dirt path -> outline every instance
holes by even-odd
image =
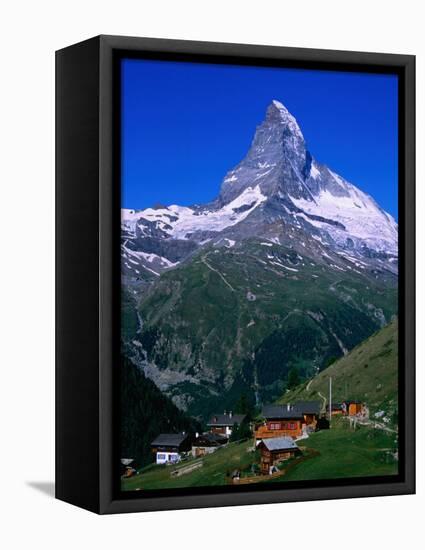
[[[210,270],[218,274],[226,285],[227,285],[233,293],[235,290],[231,285],[225,278],[222,274],[221,272],[214,268],[207,262],[206,257],[207,256],[203,256],[201,260]]]
[[[380,429],[388,433],[392,433],[397,434],[399,430],[396,430],[387,426],[386,424],[372,420],[368,419],[370,420],[359,420],[358,424],[369,426],[375,428]]]
[[[318,390],[318,394],[323,401],[323,409],[326,413],[326,410],[327,398],[319,391]]]

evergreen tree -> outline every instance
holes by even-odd
[[[121,457],[133,458],[140,467],[153,460],[150,444],[160,433],[178,433],[184,431],[188,433],[193,433],[200,430],[200,424],[180,411],[168,397],[162,393],[152,381],[145,377],[143,371],[127,358],[123,357],[121,362],[120,381],[120,419]]]
[[[292,389],[299,385],[300,384],[300,380],[298,372],[299,371],[295,368],[291,368],[288,373],[287,386],[288,389]]]

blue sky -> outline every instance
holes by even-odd
[[[122,207],[140,209],[159,203],[188,205],[210,201],[217,196],[223,176],[244,157],[253,138],[256,126],[263,121],[268,104],[274,99],[281,101],[297,119],[312,155],[351,182],[373,196],[383,208],[397,218],[397,76],[384,75],[222,65],[126,59],[122,63]]]

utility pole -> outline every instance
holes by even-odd
[[[332,377],[329,377],[329,427],[331,427],[332,409]]]

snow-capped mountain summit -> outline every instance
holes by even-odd
[[[301,182],[303,182],[309,159],[304,138],[296,120],[282,104],[274,99],[267,109],[265,120],[257,127],[252,144],[245,158],[233,169],[228,172],[223,181],[220,193],[220,200],[224,202],[231,200],[236,196],[246,187],[254,182],[259,184],[262,191],[268,196],[281,192],[298,196],[302,196],[299,187]]]
[[[306,147],[306,143],[297,121],[280,102],[273,100],[268,108],[265,120],[257,129],[252,145],[245,158],[224,177],[219,198],[225,203],[241,193],[248,187],[256,184],[264,195],[268,197],[276,196],[285,201],[285,207],[315,227],[331,235],[338,245],[359,248],[363,246],[397,255],[397,224],[391,216],[383,211],[371,197],[314,159]]]
[[[266,237],[282,243],[291,241],[296,248],[297,234],[304,243],[306,234],[337,253],[348,253],[368,259],[379,258],[381,265],[393,273],[397,271],[398,229],[396,221],[378,205],[374,199],[315,159],[306,147],[306,142],[296,119],[280,101],[273,100],[267,108],[265,119],[257,128],[249,150],[240,163],[225,175],[217,199],[211,203],[192,207],[173,205],[150,208],[140,211],[122,209],[122,228],[125,248],[123,254],[124,260],[136,262],[134,253],[139,254],[139,261],[144,261],[140,253],[150,254],[147,267],[155,274],[174,266],[200,247],[225,242],[224,238],[237,243],[253,237]],[[153,253],[160,259],[154,262],[158,269],[152,269]],[[128,257],[128,250],[133,250],[133,258]]]

